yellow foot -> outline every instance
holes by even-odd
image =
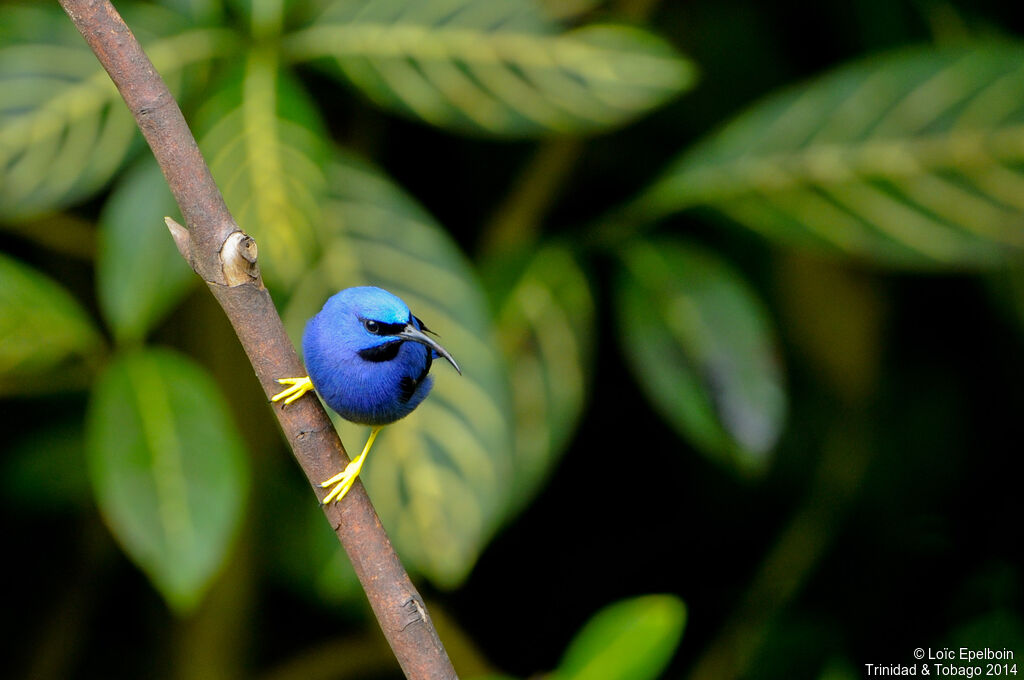
[[[326,505],[334,501],[339,501],[343,499],[357,479],[362,466],[362,458],[355,461],[350,462],[343,472],[322,483],[321,487],[326,488],[333,485],[334,487],[324,498],[322,502]]]
[[[377,435],[382,428],[381,425],[373,428],[361,454],[347,465],[344,471],[321,483],[321,487],[325,488],[333,486],[330,492],[324,498],[322,502],[325,505],[333,502],[342,500],[354,484],[359,475],[368,453]]]
[[[285,405],[292,403],[308,392],[314,389],[311,379],[308,376],[300,378],[285,378],[277,379],[277,383],[291,386],[271,398],[271,402],[277,402],[283,399]]]

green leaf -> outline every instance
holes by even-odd
[[[695,68],[664,40],[640,28],[617,25],[592,25],[565,32],[532,0],[439,0],[395,2],[336,2],[310,27],[291,36],[285,46],[292,59],[331,58],[347,78],[379,105],[444,128],[501,136],[534,136],[543,134],[593,132],[624,124],[692,86]]]
[[[710,206],[768,237],[785,243],[807,245],[898,266],[989,266],[1022,251],[1024,235],[1024,45],[985,42],[971,47],[910,49],[853,63],[805,85],[780,93],[755,106],[685,154],[632,206],[643,221],[694,206]]]
[[[499,271],[509,282],[492,282],[503,289],[498,294],[497,335],[504,353],[512,389],[515,420],[515,502],[520,506],[528,501],[570,439],[585,405],[594,341],[594,303],[586,276],[568,249],[558,245],[549,245],[514,263],[505,255],[481,268],[493,278]],[[500,272],[509,267],[512,272]]]
[[[250,50],[243,66],[230,75],[218,88],[219,95],[201,111],[201,147],[229,207],[240,226],[257,240],[260,250],[260,266],[270,282],[290,286],[301,276],[316,253],[315,229],[321,218],[321,203],[326,187],[324,167],[327,157],[326,133],[314,106],[289,74],[279,69],[273,54],[263,50]]]
[[[686,619],[686,608],[682,601],[671,595],[648,595],[618,602],[604,608],[588,621],[569,646],[558,668],[552,675],[554,680],[642,680],[658,678],[670,661],[681,639]]]
[[[177,250],[163,222],[164,216],[171,216],[182,221],[175,201],[155,160],[147,155],[121,179],[105,204],[101,214],[97,260],[97,284],[100,306],[116,338],[122,341],[138,341],[175,306],[198,280]]]
[[[746,472],[761,471],[782,429],[787,405],[772,327],[759,299],[736,272],[710,253],[678,241],[655,242],[639,242],[622,252],[624,267],[616,301],[621,342],[634,373],[657,410],[685,436],[706,453]]]
[[[0,253],[0,391],[29,386],[27,382],[39,375],[65,367],[69,361],[95,355],[102,349],[102,341],[88,316],[75,300],[57,283],[19,261]]]
[[[434,364],[434,390],[412,415],[382,430],[362,476],[386,527],[406,561],[443,587],[455,586],[464,578],[507,509],[512,457],[508,397],[501,357],[494,342],[486,303],[467,261],[433,219],[378,171],[351,156],[340,155],[329,171],[330,194],[324,211],[325,251],[299,285],[285,313],[286,326],[297,341],[307,320],[337,291],[355,285],[378,285],[399,296],[436,332],[464,369],[461,377],[445,363]],[[337,420],[343,438],[353,455],[362,449],[369,430]]]
[[[248,470],[243,443],[231,420],[225,400],[205,370],[188,359],[165,350],[151,349],[122,356],[109,365],[94,387],[87,420],[87,454],[93,491],[105,520],[124,550],[145,572],[172,608],[181,614],[193,610],[207,587],[226,559],[230,543],[241,522],[248,482]]]
[[[7,6],[0,8],[0,90],[5,94],[0,99],[0,218],[7,219],[27,217],[64,206],[84,198],[103,186],[122,165],[137,138],[135,122],[110,80],[66,16],[55,8]],[[187,65],[207,60],[230,45],[226,32],[212,29],[184,30],[176,35],[146,43],[149,56],[165,79],[173,84]]]

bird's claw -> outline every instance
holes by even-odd
[[[283,399],[285,406],[292,403],[314,388],[310,378],[308,376],[299,378],[283,378],[277,379],[277,383],[290,386],[272,397],[270,402],[277,402]]]
[[[374,426],[361,454],[355,459],[350,462],[342,472],[320,484],[324,489],[333,485],[331,490],[321,502],[325,505],[335,501],[340,501],[349,491],[357,479],[368,453],[381,429],[381,426]]]
[[[325,505],[335,501],[341,501],[351,488],[355,482],[361,470],[361,460],[350,462],[344,471],[325,481],[319,485],[323,488],[334,486],[329,493],[324,498],[322,502]]]

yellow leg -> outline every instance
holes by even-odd
[[[321,483],[321,487],[325,488],[335,486],[321,502],[326,505],[334,501],[341,501],[357,479],[367,456],[378,434],[383,426],[374,426],[361,454],[354,460],[350,462],[344,471]]]
[[[291,404],[302,396],[307,392],[314,390],[313,384],[308,376],[300,378],[285,378],[277,379],[277,383],[291,386],[271,398],[271,402],[277,402],[283,399],[285,405]]]

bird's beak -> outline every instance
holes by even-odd
[[[456,362],[450,353],[436,341],[417,329],[410,323],[396,336],[404,339],[413,341],[424,345],[432,349],[450,362],[457,372],[461,375],[461,370]]]

